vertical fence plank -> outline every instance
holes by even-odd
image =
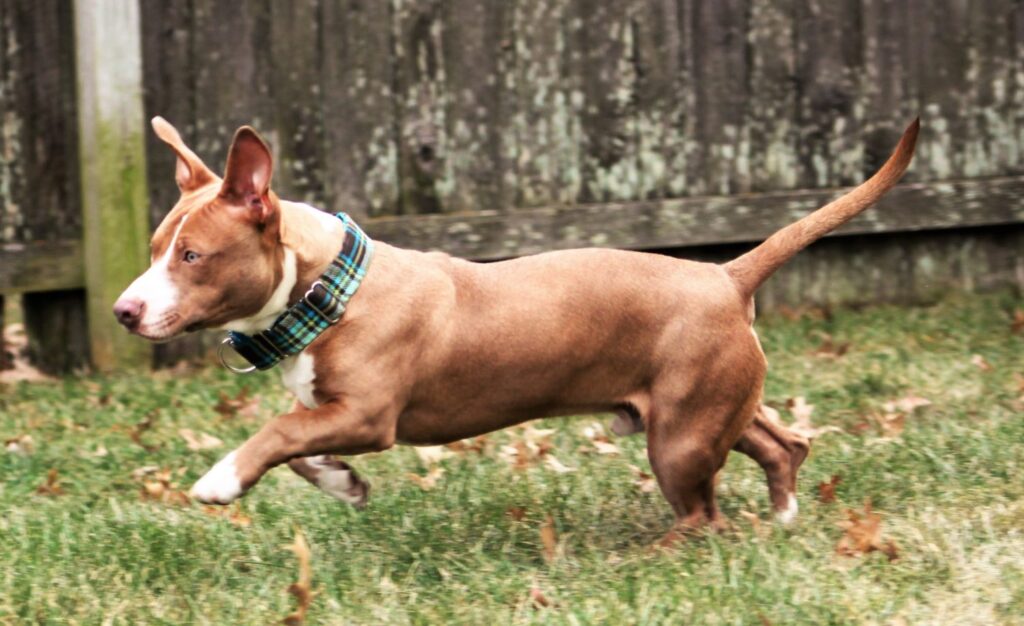
[[[751,0],[748,38],[750,71],[746,116],[749,138],[751,190],[756,191],[770,191],[794,188],[797,180],[797,154],[798,136],[797,99],[794,91],[796,68],[795,29],[795,2],[791,0]]]
[[[687,43],[692,36],[686,7],[675,0],[645,0],[634,18],[636,43],[637,85],[636,95],[637,155],[640,181],[639,198],[648,199],[683,196],[692,194],[687,168],[687,161],[694,144],[693,139],[695,116],[692,77],[692,61]]]
[[[92,0],[75,0],[75,37],[77,56],[80,183],[82,196],[88,313],[93,363],[100,369],[148,365],[151,357],[151,347],[119,328],[111,312],[111,306],[118,295],[144,268],[147,262],[148,221],[142,88],[139,7],[136,1],[112,3]]]
[[[693,37],[690,42],[694,70],[693,83],[696,93],[696,109],[698,120],[695,136],[699,150],[699,158],[690,159],[688,165],[696,194],[722,195],[750,191],[749,143],[747,130],[744,124],[749,69],[747,62],[747,0],[722,0],[714,2],[686,0],[692,6],[691,13]]]
[[[324,161],[321,120],[320,45],[320,9],[318,0],[305,0],[298,2],[287,0],[274,0],[270,8],[270,59],[271,99],[274,112],[273,126],[277,132],[277,160],[274,176],[277,191],[287,198],[307,202],[315,206],[324,206],[323,170]]]
[[[634,19],[638,4],[633,0],[610,3],[599,0],[575,0],[571,5],[568,34],[571,47],[570,83],[580,94],[580,119],[583,149],[580,202],[595,202],[617,200],[635,197],[640,187],[640,175],[637,156],[636,95],[638,76],[635,53],[636,36]]]
[[[581,181],[580,160],[580,128],[573,101],[581,96],[566,81],[569,50],[566,38],[567,6],[563,0],[520,0],[514,3],[512,44],[515,56],[510,70],[512,86],[515,91],[515,109],[510,116],[516,150],[514,165],[516,171],[517,193],[515,203],[516,207],[531,207],[556,204],[569,204],[578,197]]]
[[[274,120],[270,90],[270,42],[269,5],[266,0],[240,0],[236,3],[217,0],[193,0],[194,25],[192,62],[196,69],[195,85],[196,143],[193,148],[214,172],[222,173],[230,141],[237,127],[248,124],[266,135],[276,153],[280,146],[279,138],[273,127]]]
[[[400,212],[404,214],[438,213],[442,210],[439,189],[444,170],[443,160],[446,156],[444,93],[445,73],[442,40],[442,26],[439,0],[392,0],[395,66],[395,89],[399,104],[399,136]]]
[[[398,208],[397,94],[393,93],[394,69],[393,64],[391,8],[387,2],[366,2],[359,0],[322,0],[321,24],[321,66],[323,134],[325,160],[323,165],[328,207],[332,212],[347,211],[357,216],[395,214]]]
[[[481,207],[499,209],[508,207],[515,194],[515,170],[510,166],[513,161],[514,134],[509,132],[513,91],[505,81],[513,77],[508,70],[508,61],[514,53],[511,33],[512,3],[482,3],[477,0],[450,0],[442,5],[443,63],[445,74],[445,120],[444,183],[441,189],[443,209],[448,212],[477,210]]]
[[[142,0],[140,4],[142,20],[144,101],[146,121],[159,114],[175,125],[188,145],[194,146],[196,142],[195,123],[195,91],[196,69],[192,61],[192,47],[194,34],[192,4],[188,2],[165,2],[161,0]],[[171,149],[152,132],[147,124],[145,132],[147,151],[147,181],[150,203],[150,227],[155,229],[181,196],[175,180],[176,157]],[[154,361],[159,366],[170,365],[178,361],[200,358],[212,344],[207,335],[201,333],[188,335],[154,347]]]
[[[865,110],[865,122],[862,135],[865,157],[862,176],[870,175],[884,163],[906,125],[918,112],[917,86],[911,65],[919,53],[911,43],[919,25],[913,24],[908,4],[900,0],[863,0],[865,71],[862,75],[860,88],[861,100],[859,104]],[[913,179],[919,176],[915,167],[907,174]]]
[[[1021,161],[1013,110],[1012,90],[1016,69],[1015,57],[1016,47],[1014,24],[1015,9],[1020,3],[1015,0],[974,0],[970,5],[967,16],[967,31],[969,68],[968,72],[972,79],[967,115],[969,140],[963,148],[966,153],[964,174],[969,177],[997,175],[1019,166]]]
[[[861,0],[799,0],[796,7],[795,38],[797,42],[796,89],[798,99],[799,155],[794,186],[798,188],[841,187],[861,182],[863,154],[860,138],[862,114],[856,104],[859,77],[863,71]]]

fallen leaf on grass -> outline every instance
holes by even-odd
[[[739,512],[740,516],[746,519],[750,524],[755,535],[762,538],[767,535],[768,530],[762,523],[761,519],[756,513],[745,510],[740,510]]]
[[[1010,330],[1012,334],[1018,334],[1024,331],[1024,309],[1016,309],[1013,314],[1010,326]]]
[[[933,403],[925,398],[910,394],[902,398],[895,400],[888,401],[881,406],[886,412],[902,412],[911,414],[919,408],[929,406]]]
[[[851,342],[844,342],[836,343],[834,339],[830,334],[822,333],[822,340],[818,347],[811,353],[817,357],[836,359],[845,355],[849,350],[851,346]]]
[[[148,445],[142,441],[142,434],[146,431],[151,429],[158,413],[159,412],[154,410],[147,414],[145,418],[139,422],[135,424],[129,432],[129,436],[132,441],[144,449],[148,452],[152,452],[158,449],[158,446]]]
[[[881,516],[872,511],[870,499],[865,501],[863,515],[851,509],[847,510],[848,519],[837,524],[846,531],[836,546],[836,552],[841,555],[848,556],[856,556],[866,554],[875,551],[879,551],[886,555],[891,562],[898,558],[898,551],[895,542],[891,540],[883,541],[881,535]]]
[[[424,465],[429,466],[451,457],[455,455],[444,446],[439,445],[437,446],[418,446],[414,448],[417,454]]]
[[[196,433],[192,430],[187,428],[179,429],[179,435],[186,441],[187,447],[191,450],[195,451],[218,448],[223,446],[223,441],[211,435],[204,433]]]
[[[249,396],[249,388],[244,386],[233,398],[223,391],[219,391],[219,400],[213,409],[224,419],[232,419],[238,417],[249,418],[253,418],[258,416],[260,408],[260,400],[259,396]]]
[[[545,466],[559,474],[574,472],[575,468],[568,467],[561,463],[555,456],[549,454],[544,457]]]
[[[552,516],[548,515],[540,528],[540,534],[542,545],[542,554],[545,562],[550,563],[555,559],[557,547],[557,537]]]
[[[228,507],[220,506],[204,506],[202,509],[203,513],[213,517],[217,517],[225,519],[234,525],[240,527],[246,527],[250,526],[252,521],[250,516],[248,516],[244,510],[240,501],[236,501],[234,504]]]
[[[46,482],[36,488],[36,493],[41,495],[54,496],[62,495],[65,493],[59,482],[59,476],[57,468],[51,468],[47,474]]]
[[[978,354],[974,354],[971,358],[970,362],[983,372],[988,372],[993,370],[994,368],[982,355]]]
[[[142,499],[183,506],[191,506],[191,500],[187,493],[179,488],[178,484],[173,481],[173,472],[168,469],[162,470],[153,466],[146,466],[136,470],[132,473],[133,477],[142,482],[142,489],[140,495]]]
[[[649,473],[642,470],[638,467],[633,465],[628,465],[635,477],[634,484],[642,493],[652,493],[656,491],[658,487],[655,477]]]
[[[593,451],[603,455],[616,455],[620,453],[619,447],[611,442],[608,436],[604,432],[604,428],[599,424],[594,422],[582,428],[582,434],[590,441],[593,446]],[[584,453],[592,451],[582,447],[579,449]]]
[[[551,606],[551,602],[547,599],[538,587],[535,586],[530,589],[529,595],[532,603],[535,608],[543,608]]]
[[[27,434],[5,440],[4,445],[7,452],[20,455],[30,455],[34,450],[34,442],[32,436]]]
[[[488,437],[486,435],[477,437],[453,442],[444,446],[444,447],[457,453],[462,453],[475,452],[478,454],[484,454],[489,443]]]
[[[525,507],[518,506],[514,506],[508,508],[505,513],[515,521],[523,521],[525,518],[527,512]]]
[[[786,401],[787,408],[793,416],[794,422],[787,427],[796,433],[809,439],[813,439],[823,434],[834,432],[841,432],[840,428],[832,426],[815,427],[811,421],[811,416],[815,407],[807,403],[804,397],[797,396]]]
[[[842,479],[839,475],[833,475],[829,482],[821,482],[817,485],[819,501],[823,503],[834,503],[836,499],[836,488]]]
[[[438,481],[444,473],[444,469],[437,466],[433,466],[424,477],[414,473],[408,473],[407,475],[409,479],[419,486],[422,490],[427,491],[436,487]]]
[[[312,581],[311,556],[308,545],[301,531],[296,527],[293,543],[282,547],[296,554],[298,562],[298,581],[290,585],[286,591],[296,598],[297,602],[296,610],[283,619],[283,623],[289,626],[298,626],[303,624],[310,605],[316,594],[311,587]]]

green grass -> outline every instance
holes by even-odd
[[[352,462],[374,485],[369,506],[361,513],[335,502],[281,468],[270,473],[243,501],[253,523],[243,529],[199,509],[142,500],[132,470],[150,464],[185,472],[177,479],[185,488],[228,449],[190,452],[177,430],[187,426],[237,445],[266,417],[290,405],[275,375],[238,379],[219,370],[87,378],[0,388],[0,437],[32,434],[36,450],[29,456],[0,452],[0,623],[103,624],[269,624],[291,612],[292,599],[284,590],[296,577],[295,557],[283,548],[299,527],[311,545],[316,596],[308,623],[465,624],[552,623],[559,624],[1024,623],[1024,401],[1014,374],[1024,374],[1024,336],[1009,333],[1009,312],[1024,302],[1006,294],[946,302],[929,308],[883,308],[835,312],[830,319],[766,317],[757,324],[771,365],[766,399],[777,406],[799,394],[816,406],[814,422],[843,428],[816,441],[801,478],[799,522],[785,529],[771,525],[763,474],[748,458],[732,454],[719,486],[720,500],[735,529],[722,535],[698,537],[672,553],[648,550],[673,521],[661,494],[643,494],[634,486],[630,463],[646,468],[643,437],[620,440],[621,457],[584,454],[583,420],[546,420],[543,426],[556,428],[554,456],[577,471],[559,475],[541,464],[516,472],[496,451],[517,433],[493,434],[489,453],[461,455],[441,462],[447,472],[433,491],[422,491],[406,474],[425,471],[411,447],[357,458]],[[898,543],[900,558],[890,563],[880,552],[853,559],[835,554],[846,509],[860,508],[868,497],[883,517],[883,533]],[[910,418],[898,439],[886,440],[864,420],[885,401],[913,392],[934,402]],[[224,419],[213,409],[220,392],[234,393],[245,383],[262,396],[261,416]],[[853,347],[837,360],[812,355],[823,331]],[[550,514],[558,536],[558,558],[545,562],[539,528]],[[815,485],[835,474],[842,476],[836,504],[818,502]],[[36,495],[50,468],[57,468],[65,495]],[[150,451],[131,440],[131,428],[148,417],[153,425],[139,439]],[[553,606],[536,609],[528,598],[531,587],[540,588]],[[984,372],[970,361],[980,353],[994,368]],[[742,510],[765,520],[760,535]],[[521,522],[506,513],[511,507],[526,507]]]

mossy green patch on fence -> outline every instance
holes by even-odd
[[[199,477],[217,458],[290,403],[273,373],[240,379],[214,369],[86,378],[0,388],[0,437],[17,440],[0,453],[0,623],[267,624],[282,619],[294,606],[285,589],[298,578],[295,556],[283,548],[300,528],[311,546],[314,590],[308,624],[498,623],[776,623],[1018,623],[1024,612],[1024,418],[1024,334],[1011,332],[1012,313],[1024,304],[1017,296],[999,295],[950,301],[928,308],[885,307],[769,317],[757,323],[771,365],[765,397],[788,418],[785,400],[802,395],[814,407],[813,424],[840,429],[820,435],[800,476],[800,518],[788,529],[771,523],[763,474],[748,458],[732,454],[718,487],[722,507],[734,526],[724,534],[698,537],[670,553],[649,550],[671,523],[670,509],[659,494],[641,489],[646,466],[643,437],[611,440],[618,454],[598,454],[584,427],[607,421],[602,416],[543,421],[553,456],[568,472],[541,458],[517,470],[504,449],[528,437],[520,428],[489,436],[484,451],[453,451],[441,461],[423,461],[411,447],[355,458],[351,463],[374,484],[367,509],[359,512],[331,500],[282,468],[273,471],[236,507],[225,513],[179,502],[174,494]],[[898,557],[891,561],[881,551],[851,558],[835,553],[850,509],[862,512],[869,498]],[[886,401],[923,397],[932,403],[891,422]],[[191,450],[182,428],[223,440],[219,448]],[[835,502],[820,501],[817,485],[839,475]],[[440,467],[433,489],[413,478]]]

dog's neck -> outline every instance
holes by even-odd
[[[280,200],[281,214],[280,238],[283,245],[294,252],[296,260],[296,280],[290,295],[289,304],[294,303],[303,295],[337,256],[344,240],[344,229],[342,221],[307,204]]]

